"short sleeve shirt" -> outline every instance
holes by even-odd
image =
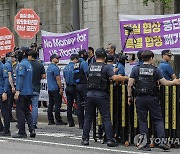
[[[130,78],[135,78],[133,79],[138,80],[139,73],[139,69],[141,66],[144,67],[145,66],[146,67],[147,65],[147,68],[149,64],[143,64],[143,65],[134,67],[134,70],[133,68],[130,76]],[[155,73],[154,78],[155,76],[155,81],[157,81],[163,78],[163,77],[162,73],[160,69],[155,67]]]
[[[163,75],[166,80],[171,80],[172,79],[171,76],[172,74],[173,76],[174,72],[171,66],[168,62],[164,61],[161,61],[161,62],[158,67],[162,72]]]
[[[60,76],[60,71],[57,65],[56,65],[52,63],[48,66],[47,71],[47,77],[48,91],[54,91],[59,90],[59,88],[58,84],[56,80],[56,76]]]
[[[33,91],[36,92],[40,92],[40,82],[42,78],[42,75],[45,74],[45,70],[43,65],[36,60],[32,61],[30,61],[31,64],[33,68],[33,81],[32,79],[33,87]]]

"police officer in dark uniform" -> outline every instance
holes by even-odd
[[[81,144],[84,145],[89,145],[89,133],[91,128],[91,124],[94,116],[95,116],[94,112],[97,106],[98,110],[99,109],[102,116],[106,134],[107,140],[107,145],[112,147],[116,146],[115,140],[113,136],[113,130],[112,125],[110,119],[110,103],[109,96],[107,90],[109,82],[109,78],[116,81],[123,81],[128,79],[128,77],[126,77],[119,75],[115,75],[111,66],[105,64],[106,55],[106,51],[104,49],[100,48],[96,50],[96,62],[90,65],[89,71],[88,82],[87,86],[88,84],[87,100],[85,104],[85,120],[83,128],[83,134]]]
[[[69,127],[73,127],[75,126],[73,117],[72,116],[72,110],[73,104],[76,99],[76,83],[74,79],[74,75],[73,72],[75,63],[78,61],[78,55],[76,54],[72,54],[70,57],[70,61],[68,65],[66,65],[63,71],[63,75],[65,79],[66,84],[66,88],[65,90],[67,98],[67,103],[68,101],[67,108],[67,118],[69,123]]]
[[[17,56],[19,63],[16,70],[16,92],[14,98],[16,101],[16,113],[18,125],[18,129],[19,129],[18,133],[12,136],[12,137],[17,138],[27,138],[27,135],[25,129],[25,118],[28,124],[30,135],[30,137],[35,137],[36,135],[35,130],[33,126],[32,116],[30,111],[31,99],[33,93],[32,82],[32,67],[30,63],[27,58],[28,58],[29,52],[30,51],[28,47],[21,47],[21,50],[18,51]]]
[[[0,62],[0,107],[1,111],[4,121],[4,125],[3,127],[2,123],[0,119],[0,129],[2,132],[1,131],[0,136],[11,136],[10,129],[10,122],[9,107],[7,101],[7,92],[9,84],[8,83],[8,73],[7,69],[1,61]]]
[[[135,82],[136,103],[137,112],[139,124],[139,132],[142,134],[146,134],[148,140],[149,142],[147,119],[148,112],[149,110],[155,125],[157,133],[157,137],[161,139],[165,137],[165,133],[162,115],[161,113],[161,109],[157,95],[158,91],[157,85],[157,81],[161,81],[159,82],[163,85],[171,86],[169,85],[179,84],[180,80],[179,79],[175,79],[172,81],[167,81],[163,76],[160,70],[161,69],[159,69],[152,65],[154,55],[152,51],[146,50],[148,51],[143,51],[142,56],[142,60],[144,61],[143,65],[138,66],[134,69],[132,70],[128,84],[128,103],[130,104],[132,101],[132,90],[131,88]],[[168,150],[169,148],[170,147],[163,143],[159,145],[160,148],[164,150]],[[151,150],[148,144],[148,142],[146,145],[140,148],[142,150],[149,151]]]
[[[79,59],[77,63],[75,64],[74,69],[74,76],[77,86],[76,84],[77,98],[77,105],[78,109],[77,110],[78,114],[79,128],[81,129],[83,128],[84,120],[84,103],[86,102],[87,92],[87,84],[88,68],[88,63],[86,61],[88,57],[87,53],[85,49],[79,51]]]

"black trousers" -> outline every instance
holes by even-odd
[[[33,121],[32,120],[32,116],[30,110],[31,100],[31,96],[19,95],[19,98],[17,102],[16,103],[16,113],[18,125],[19,131],[18,133],[22,135],[26,134],[25,127],[25,118],[27,122],[28,123],[29,131],[30,132],[34,131]]]
[[[2,101],[2,94],[0,97],[1,97],[0,100],[1,111],[4,121],[4,129],[3,129],[5,133],[6,131],[6,133],[10,131],[10,119],[9,110],[9,106],[7,100],[6,101]],[[0,127],[2,127],[1,123],[2,124],[1,122],[0,126],[1,125]]]
[[[13,117],[12,116],[12,110],[14,98],[14,93],[10,92],[9,91],[7,100],[9,107],[10,121]]]
[[[149,111],[152,118],[152,120],[155,125],[156,130],[158,139],[159,138],[165,138],[165,132],[163,120],[161,111],[161,107],[159,103],[159,101],[157,97],[151,96],[145,95],[147,96],[137,96],[136,99],[136,103],[137,113],[139,124],[139,131],[141,134],[144,133],[147,135],[148,141],[149,141],[148,123],[147,121],[148,111]]]
[[[66,91],[67,100],[68,104],[67,105],[67,118],[69,123],[74,123],[74,120],[72,116],[72,112],[73,104],[76,99],[76,86],[66,86],[65,93]]]
[[[48,91],[49,97],[48,113],[48,121],[50,122],[54,122],[53,109],[54,105],[55,107],[55,116],[56,122],[61,122],[62,120],[62,119],[60,115],[60,110],[62,103],[62,97],[59,92],[59,90],[55,90],[57,91]]]
[[[114,140],[113,135],[113,129],[112,124],[110,118],[110,105],[109,96],[107,95],[105,96],[100,97],[96,96],[96,97],[91,96],[93,97],[88,96],[87,99],[85,106],[85,119],[83,129],[83,134],[82,138],[84,139],[88,139],[89,141],[89,135],[91,128],[91,126],[94,116],[96,116],[96,107],[98,108],[102,116],[102,118],[105,129],[107,140]]]
[[[87,96],[87,84],[78,84],[76,85],[77,97],[77,104],[78,110],[77,108],[78,117],[79,125],[82,126],[84,125],[84,108]]]

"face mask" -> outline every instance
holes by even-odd
[[[88,55],[87,54],[83,56],[83,59],[86,61],[88,59]]]
[[[128,61],[132,60],[132,55],[127,55],[127,57]]]
[[[20,52],[17,56],[18,61],[19,61],[20,63],[23,58],[23,54],[21,53]]]
[[[12,58],[11,57],[7,57],[6,59],[7,61],[12,62]]]
[[[6,61],[5,58],[2,58],[1,61],[4,65]]]

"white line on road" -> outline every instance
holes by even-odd
[[[119,150],[114,149],[102,148],[98,147],[84,146],[77,145],[71,144],[66,144],[60,143],[50,142],[44,141],[32,140],[22,139],[12,138],[4,137],[0,137],[0,138],[5,139],[16,141],[28,142],[33,143],[39,143],[43,144],[56,145],[67,147],[72,147],[76,148],[89,149],[104,151],[117,152],[123,153],[136,154],[147,154],[149,153],[144,153],[131,151]]]
[[[0,140],[0,142],[9,142],[6,140]]]

